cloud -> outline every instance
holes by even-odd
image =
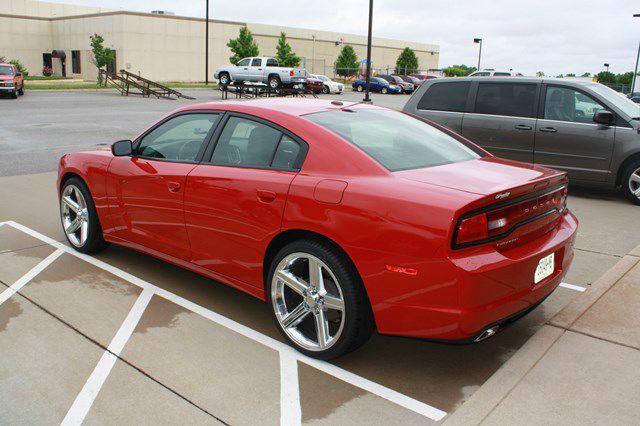
[[[633,69],[640,37],[640,18],[632,18],[633,13],[640,13],[637,0],[616,0],[615,5],[597,0],[493,0],[485,2],[474,0],[429,1],[422,0],[374,0],[374,36],[439,44],[441,48],[440,67],[457,64],[477,65],[478,45],[473,43],[474,36],[483,38],[482,67],[517,70],[529,75],[541,70],[550,75],[602,71],[604,62],[611,63],[611,72],[622,73]],[[242,0],[234,2],[222,2],[211,0],[210,18],[309,28],[366,35],[367,27],[368,1],[327,0],[303,3],[283,0]],[[204,17],[206,0],[146,0],[48,0],[60,3],[72,3],[138,11],[168,10],[180,15]]]

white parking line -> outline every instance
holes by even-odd
[[[585,290],[588,288],[566,283],[565,282],[561,282],[560,285],[562,287],[570,289],[581,292],[587,291]]]
[[[297,359],[291,356],[290,352],[280,352],[281,392],[281,426],[297,426],[301,424],[301,411],[297,363]]]
[[[1,305],[28,283],[61,255],[65,252],[63,249],[57,249],[34,267],[8,288],[1,293],[0,294],[0,305]]]
[[[29,228],[9,220],[9,225],[89,263],[144,289],[150,290],[157,295],[204,317],[212,321],[275,350],[298,361],[303,362],[315,368],[362,389],[403,407],[436,421],[443,419],[448,414],[439,409],[372,381],[329,363],[305,356],[284,343],[267,336],[215,312],[194,303],[182,297],[167,291],[129,273],[100,260],[78,252],[65,245]],[[286,404],[281,402],[281,406]]]
[[[153,295],[153,291],[149,289],[143,289],[123,323],[99,361],[89,378],[76,398],[61,424],[64,425],[78,425],[82,424],[94,401],[115,364],[118,356],[131,336]]]

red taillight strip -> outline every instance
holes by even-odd
[[[464,248],[502,239],[510,234],[519,227],[532,222],[555,212],[561,213],[566,210],[567,186],[566,181],[558,185],[539,191],[531,193],[512,199],[490,205],[465,213],[458,218],[454,231],[452,241],[452,248],[457,249]],[[487,220],[487,231],[488,237],[476,240],[463,240],[463,242],[458,242],[458,235],[464,221],[480,215],[488,216],[498,211],[530,202],[535,200],[536,203],[531,208],[534,212],[537,208],[537,204],[541,199],[544,204],[552,205],[547,203],[554,199],[551,195],[562,192],[563,190],[565,194],[560,194],[560,205],[556,208],[551,209],[538,214],[531,214],[528,208],[521,217],[523,219],[517,218],[518,221],[512,224],[501,233],[492,235],[490,232],[508,224],[508,218],[503,218],[499,218],[495,220]],[[502,219],[507,223],[501,223]]]

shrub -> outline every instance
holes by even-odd
[[[18,70],[18,71],[22,73],[24,77],[28,76],[28,70],[21,64],[19,60],[15,59],[13,61],[12,59],[9,63],[14,65]]]
[[[46,77],[53,75],[53,69],[49,67],[45,66],[42,69],[42,75]]]

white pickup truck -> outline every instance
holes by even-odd
[[[232,65],[221,67],[215,71],[214,78],[219,80],[220,85],[226,85],[232,82],[240,83],[249,82],[257,82],[266,83],[272,88],[277,88],[285,86],[292,86],[298,84],[304,84],[308,76],[305,69],[295,68],[280,67],[276,59],[269,57],[252,57],[241,59],[236,65]]]

